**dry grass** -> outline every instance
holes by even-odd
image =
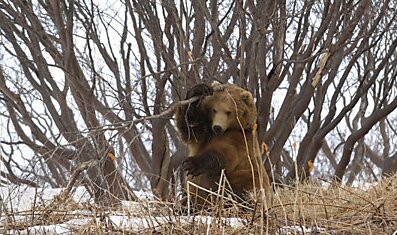
[[[314,184],[306,185],[299,185],[295,188],[286,188],[278,190],[275,197],[275,202],[271,214],[273,220],[277,223],[276,227],[281,227],[284,225],[294,225],[312,228],[322,228],[322,234],[393,234],[397,229],[397,177],[395,177],[385,179],[367,190],[358,188],[349,188],[331,184],[326,188],[318,186]]]
[[[57,198],[46,206],[37,207],[33,210],[23,212],[1,211],[1,222],[0,233],[18,233],[33,234],[46,229],[48,225],[66,223],[70,232],[74,234],[215,234],[311,234],[319,233],[324,234],[397,234],[397,176],[382,180],[368,189],[350,188],[329,184],[327,188],[314,183],[308,184],[300,184],[295,187],[283,186],[278,188],[273,194],[273,206],[270,211],[265,211],[259,206],[254,210],[239,210],[235,206],[227,207],[218,204],[207,210],[202,210],[195,213],[181,213],[179,202],[166,203],[153,200],[143,200],[137,203],[122,202],[123,204],[113,208],[106,208],[87,203],[83,205],[67,198]],[[50,234],[48,229],[45,234]]]

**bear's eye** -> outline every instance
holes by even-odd
[[[212,109],[213,113],[216,113],[217,112],[216,109]]]
[[[231,114],[230,110],[229,112],[228,110],[226,113],[227,116],[230,116]]]

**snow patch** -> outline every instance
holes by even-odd
[[[311,228],[303,226],[285,226],[281,228],[280,228],[278,232],[279,235],[305,234],[319,234],[327,232],[325,228],[317,227],[311,227]]]
[[[44,205],[62,192],[64,190],[61,188],[52,189],[48,188],[40,188],[22,187],[9,186],[7,187],[0,187],[0,197],[6,210],[14,212],[26,211],[31,210],[39,206]],[[88,202],[90,199],[89,193],[85,189],[84,187],[78,187],[74,189],[71,195],[74,201],[80,203],[84,202]]]

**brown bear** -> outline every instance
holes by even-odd
[[[266,205],[269,206],[270,198],[270,188],[268,176],[264,168],[258,142],[256,138],[256,127],[257,113],[252,93],[234,85],[221,85],[217,83],[210,86],[203,84],[196,85],[188,91],[186,99],[194,97],[200,97],[196,102],[180,106],[176,114],[177,127],[184,143],[188,145],[189,155],[182,166],[187,175],[187,181],[194,184],[189,184],[189,194],[198,205],[203,206],[210,195],[204,190],[194,187],[194,185],[213,191],[217,191],[222,169],[233,191],[239,198],[245,198],[245,193],[257,189],[263,189]]]

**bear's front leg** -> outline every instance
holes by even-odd
[[[193,87],[187,92],[186,99],[189,99],[193,97],[200,97],[205,96],[212,95],[213,91],[213,88],[205,84],[198,84]]]
[[[205,84],[198,84],[190,89],[187,94],[186,99],[186,100],[191,98],[194,97],[200,97],[200,99],[190,104],[185,105],[183,108],[183,115],[187,115],[184,117],[187,117],[188,125],[193,124],[193,125],[199,123],[202,125],[207,123],[208,121],[206,120],[208,115],[207,113],[203,113],[203,111],[201,107],[201,103],[202,99],[206,96],[212,95],[213,91],[213,89],[207,85]]]
[[[222,165],[220,161],[219,153],[218,153],[214,151],[210,151],[200,155],[189,157],[184,161],[182,165],[182,169],[187,172],[187,175],[191,175],[193,178],[199,175],[204,174],[216,176],[220,175],[222,167],[221,165]]]
[[[193,97],[199,97],[199,99],[194,102],[180,106],[177,111],[176,116],[176,123],[182,139],[186,143],[194,142],[196,143],[205,142],[211,133],[211,124],[208,112],[205,111],[202,106],[202,102],[205,97],[212,95],[213,90],[210,86],[203,84],[199,84],[190,89],[187,94],[186,99],[189,99]]]

